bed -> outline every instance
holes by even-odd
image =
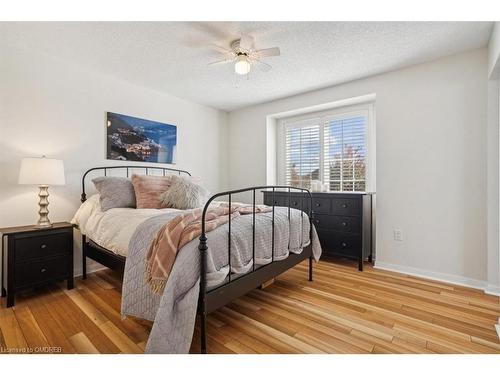
[[[306,189],[287,186],[258,186],[222,192],[212,195],[204,206],[201,222],[201,234],[198,239],[186,244],[176,258],[173,271],[169,278],[163,295],[152,295],[144,283],[144,251],[163,224],[183,211],[172,209],[151,209],[115,208],[104,213],[99,211],[98,198],[94,195],[87,200],[86,186],[89,176],[96,173],[107,175],[109,171],[119,169],[129,176],[130,171],[160,174],[164,176],[170,173],[191,176],[187,171],[163,167],[113,166],[88,169],[82,177],[82,205],[75,216],[77,225],[82,233],[82,273],[85,280],[87,258],[124,274],[122,298],[122,314],[134,316],[154,321],[153,327],[146,349],[150,353],[187,353],[193,332],[196,316],[200,317],[200,353],[206,353],[206,316],[211,312],[254,289],[304,260],[309,259],[309,281],[313,276],[313,258],[319,259],[321,250],[312,222],[312,200],[310,192]],[[205,227],[207,211],[222,201],[230,206],[236,204],[234,197],[243,194],[249,196],[253,210],[251,214],[231,219],[224,225],[209,233]],[[274,207],[264,214],[256,213],[256,194],[264,190],[274,191],[302,192],[301,199],[295,202],[297,209],[290,207]]]

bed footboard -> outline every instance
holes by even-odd
[[[206,322],[207,314],[221,307],[252,290],[268,280],[279,275],[309,257],[309,281],[312,281],[313,272],[312,261],[312,224],[313,220],[312,201],[312,195],[308,189],[288,186],[277,186],[258,186],[223,192],[213,195],[207,202],[203,210],[202,219],[202,228],[198,248],[200,252],[200,288],[198,306],[198,314],[200,315],[201,353],[206,353]],[[227,196],[230,211],[233,195],[246,192],[252,192],[252,254],[253,266],[249,272],[236,278],[232,278],[231,271],[231,215],[229,215],[228,228],[228,242],[227,246],[229,265],[229,274],[225,283],[211,290],[207,290],[207,252],[209,247],[206,234],[205,221],[206,214],[211,203],[217,198]],[[255,236],[256,194],[257,190],[270,190],[273,194],[273,202],[275,191],[284,189],[291,195],[291,191],[299,191],[303,193],[300,204],[295,207],[301,210],[301,216],[306,212],[310,221],[309,244],[300,254],[290,254],[286,259],[278,261],[274,260],[275,234],[275,207],[273,203],[272,210],[271,231],[272,235],[271,240],[271,263],[256,268],[255,261]],[[288,220],[291,221],[291,199],[288,199]],[[304,244],[303,237],[301,243]]]

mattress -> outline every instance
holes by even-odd
[[[113,208],[103,212],[100,206],[99,195],[95,194],[85,201],[80,207],[73,218],[71,222],[77,226],[81,232],[94,242],[99,245],[119,255],[126,257],[128,253],[128,249],[130,240],[137,227],[147,219],[166,213],[180,210],[170,208],[158,209]]]

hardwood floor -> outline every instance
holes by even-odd
[[[373,269],[367,265],[365,272],[358,272],[354,264],[322,261],[315,265],[315,282],[308,282],[306,262],[282,275],[270,286],[263,290],[256,290],[210,315],[208,319],[208,349],[210,353],[500,353],[500,343],[494,327],[500,315],[499,297],[486,295],[481,291]],[[64,284],[20,294],[14,308],[5,309],[5,297],[0,308],[0,348],[2,352],[27,352],[29,347],[34,352],[42,348],[46,351],[69,353],[143,353],[152,323],[130,318],[122,320],[120,315],[121,283],[119,276],[110,270],[90,275],[86,281],[77,280],[75,290],[64,290]],[[196,326],[191,351],[197,353],[199,332]]]

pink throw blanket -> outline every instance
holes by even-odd
[[[201,221],[203,208],[198,208],[179,215],[175,217],[160,229],[151,244],[148,251],[146,259],[146,281],[149,285],[153,293],[161,294],[163,291],[174,263],[177,253],[186,244],[201,235]],[[208,232],[213,230],[229,221],[229,217],[234,218],[241,215],[253,213],[253,206],[235,203],[231,204],[231,211],[228,204],[224,203],[219,206],[209,209],[205,217],[205,231]],[[273,208],[263,205],[255,205],[255,213],[269,212]]]

